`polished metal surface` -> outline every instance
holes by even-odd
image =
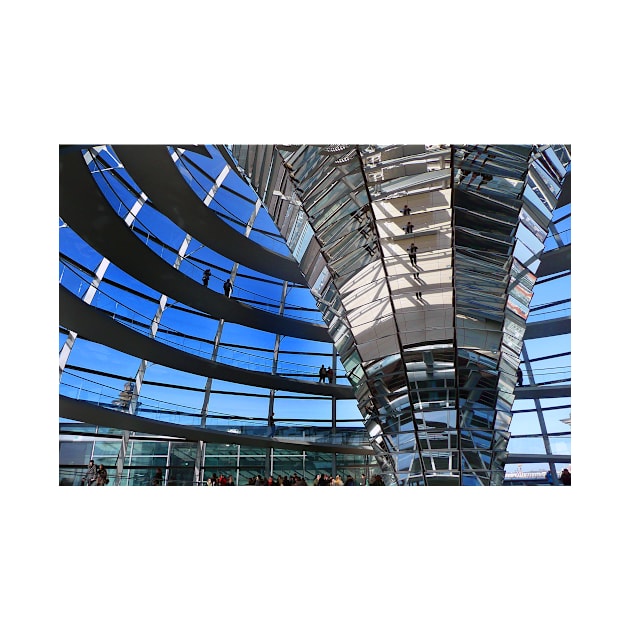
[[[389,483],[432,485],[500,485],[503,479],[517,371],[533,289],[553,210],[560,195],[571,157],[563,145],[331,145],[275,146],[275,162],[282,161],[284,169],[275,171],[275,182],[261,189],[265,177],[250,178],[263,153],[269,160],[270,146],[234,146],[230,150],[242,174],[268,203],[271,214],[295,256],[321,310],[354,390],[376,453]],[[567,264],[556,255],[553,269]]]

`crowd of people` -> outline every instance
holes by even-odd
[[[361,474],[361,479],[357,482],[352,475],[346,475],[345,480],[338,474],[334,476],[326,473],[318,474],[310,485],[302,476],[295,473],[291,475],[264,476],[259,474],[249,479],[247,485],[258,486],[350,486],[358,485],[365,486],[373,485],[376,486],[384,486],[385,485],[381,475],[376,474],[368,481],[366,474]],[[210,483],[212,478],[208,480],[208,485],[234,485],[233,481],[231,476],[227,477],[221,475],[218,479],[218,483]],[[222,478],[232,481],[232,483],[227,482],[221,483]]]
[[[369,480],[363,472],[358,481],[353,476],[349,474],[343,479],[340,473],[334,476],[326,473],[317,474],[312,483],[307,482],[305,478],[294,472],[292,475],[286,475],[266,476],[258,474],[249,478],[246,485],[255,486],[350,486],[358,485],[363,486],[384,486],[385,482],[380,474],[374,474]],[[103,464],[95,465],[94,460],[90,460],[85,474],[81,479],[81,485],[94,486],[103,486],[109,484],[109,480],[107,470]],[[213,473],[204,483],[208,486],[236,486],[233,475],[221,473]],[[152,486],[160,486],[164,485],[163,469],[158,467],[150,482]],[[565,467],[559,477],[561,485],[571,485],[571,472]],[[548,472],[547,481],[551,484],[551,476]]]
[[[234,480],[232,475],[224,475],[222,472],[218,477],[216,473],[213,473],[212,477],[208,478],[206,482],[207,486],[235,486]]]
[[[358,485],[363,486],[384,486],[385,484],[380,474],[375,474],[368,480],[366,474],[362,473],[358,481],[351,474],[347,474],[344,480],[340,474],[334,476],[326,473],[317,474],[312,483],[307,482],[303,476],[294,473],[290,475],[265,476],[258,474],[249,478],[246,485],[263,486],[350,486]],[[103,464],[95,465],[94,460],[90,460],[85,474],[81,480],[81,485],[91,485],[103,486],[109,484],[109,480],[106,468]],[[208,486],[236,486],[233,475],[221,473],[213,473],[204,483]],[[158,467],[150,482],[152,486],[164,486],[164,477],[162,468]]]
[[[265,476],[260,474],[250,477],[245,485],[252,486],[350,486],[358,485],[365,486],[373,485],[376,486],[384,486],[385,485],[381,475],[375,475],[368,481],[366,475],[362,474],[360,479],[357,483],[352,475],[346,475],[345,481],[338,473],[335,477],[325,473],[317,475],[312,483],[307,482],[305,478],[295,473],[288,475]],[[221,473],[214,473],[204,481],[204,485],[211,486],[236,486],[233,475]],[[159,472],[153,477],[152,485],[163,485],[163,479],[161,469],[158,469]]]

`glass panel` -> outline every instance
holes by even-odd
[[[87,465],[92,455],[92,449],[95,442],[89,441],[81,441],[79,442],[60,442],[59,447],[59,464],[62,466],[83,465]]]

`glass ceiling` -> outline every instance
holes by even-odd
[[[179,147],[61,147],[60,218],[60,396],[149,419],[202,427],[329,426],[364,427],[363,444],[374,451],[387,483],[421,485],[501,485],[513,454],[544,453],[548,462],[570,450],[562,417],[570,409],[567,396],[539,400],[540,387],[570,383],[570,335],[527,339],[526,323],[570,315],[570,268],[535,281],[549,250],[570,246],[570,205],[556,206],[571,159],[563,145],[299,145],[199,145]],[[333,382],[319,383],[320,366],[333,368]],[[211,270],[207,288],[202,284],[203,270]],[[525,374],[522,391],[518,386],[520,365]]]

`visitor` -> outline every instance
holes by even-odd
[[[413,231],[413,226],[409,220],[405,228],[405,233],[407,234],[411,234]]]
[[[334,379],[334,373],[332,367],[328,367],[326,374],[327,373],[328,382],[332,384]]]
[[[318,484],[320,486],[327,486],[331,485],[331,483],[332,479],[329,477],[327,473],[323,473],[320,478]]]
[[[224,291],[225,296],[229,298],[231,297],[232,285],[230,279],[227,279],[223,285]]]
[[[154,486],[161,486],[163,482],[163,477],[162,468],[158,467],[155,474],[152,479],[151,481],[151,485]]]
[[[383,486],[385,485],[383,480],[380,474],[375,474],[370,482],[371,487],[372,486]]]
[[[355,484],[354,478],[350,475],[348,474],[346,478],[346,480],[344,484],[346,486],[354,486]]]
[[[96,481],[97,477],[97,468],[95,464],[94,465],[94,460],[90,460],[88,464],[86,475],[82,479],[81,485],[85,485],[89,486],[93,485]]]
[[[402,210],[403,215],[405,216],[410,215],[411,209],[407,206],[409,205],[405,204]]]
[[[566,468],[562,471],[560,478],[560,480],[564,486],[569,486],[571,485],[571,475],[570,471]]]
[[[416,266],[417,262],[417,253],[418,249],[413,242],[411,245],[407,250],[409,254],[410,261],[412,265]]]
[[[323,363],[319,370],[319,382],[321,383],[325,383],[327,375],[327,371]]]
[[[211,274],[210,269],[206,269],[203,273],[202,278],[202,283],[204,287],[208,287],[208,282]]]
[[[271,438],[275,437],[276,431],[276,426],[273,419],[273,413],[272,415],[268,422],[268,432],[267,437]]]
[[[120,392],[118,400],[113,402],[117,405],[124,409],[128,409],[132,400],[135,387],[135,383],[129,381],[124,385],[124,389]]]
[[[107,471],[103,464],[100,464],[98,468],[97,473],[96,486],[106,486],[109,482]]]

